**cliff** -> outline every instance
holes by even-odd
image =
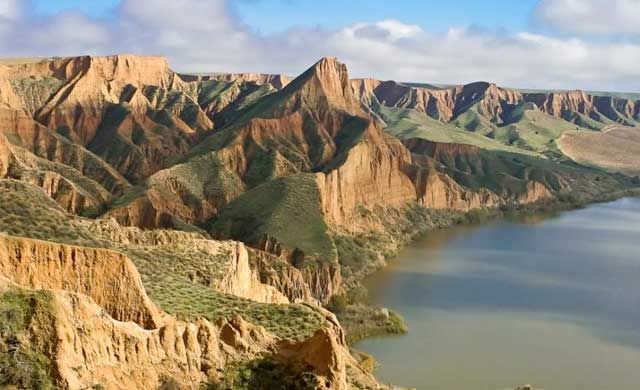
[[[348,151],[344,162],[333,170],[323,173],[316,173],[316,181],[320,195],[322,211],[329,224],[349,226],[351,219],[359,206],[370,208],[383,205],[391,207],[401,206],[416,199],[415,188],[409,177],[405,174],[405,170],[411,163],[411,158],[409,153],[400,142],[385,135],[375,125],[369,125],[362,140]]]
[[[52,59],[13,65],[0,72],[0,77],[10,90],[4,99],[7,109],[18,112],[55,133],[62,134],[64,138],[57,136],[57,142],[73,142],[77,153],[85,153],[84,147],[110,164],[111,169],[133,181],[137,181],[166,166],[169,159],[182,155],[195,143],[202,134],[213,128],[213,123],[197,104],[194,86],[190,86],[171,70],[164,58],[119,55],[102,57],[89,56]],[[40,143],[53,141],[41,137]]]
[[[511,114],[516,107],[526,103],[533,103],[541,111],[554,117],[582,124],[590,119],[605,126],[609,121],[634,126],[640,118],[638,105],[639,101],[627,98],[594,95],[580,90],[571,91],[531,92],[499,87],[492,83],[480,82],[457,86],[437,88],[408,85],[392,81],[381,81],[370,79],[359,79],[351,81],[361,101],[370,106],[374,101],[389,107],[412,109],[444,122],[452,122],[473,107],[477,107],[481,115],[491,122],[499,124],[513,120]],[[580,114],[588,119],[579,119]]]
[[[147,329],[156,327],[160,320],[160,314],[147,296],[137,271],[128,258],[122,254],[113,251],[54,244],[46,242],[0,235],[0,274],[18,284],[31,289],[48,289],[67,290],[89,296],[100,305],[115,319],[126,322],[131,321]]]
[[[189,223],[206,220],[216,215],[222,207],[248,189],[268,180],[301,172],[319,170],[337,163],[352,145],[368,127],[368,121],[351,88],[345,66],[331,57],[320,61],[280,91],[263,97],[256,108],[250,108],[233,126],[207,138],[193,150],[190,157],[183,163],[157,173],[148,180],[143,193],[123,205],[110,210],[108,214],[124,224],[148,227],[166,226],[176,217]],[[186,180],[185,172],[196,173],[196,180]],[[213,168],[213,172],[205,177],[202,171]]]
[[[326,324],[310,337],[302,341],[282,340],[238,317],[211,322],[204,319],[186,322],[160,312],[147,297],[135,268],[123,255],[107,250],[68,246],[1,235],[0,240],[0,293],[5,294],[28,294],[33,289],[45,291],[38,299],[48,301],[34,309],[36,314],[25,317],[27,322],[3,336],[10,337],[25,351],[42,355],[41,364],[48,362],[47,370],[56,387],[72,389],[90,387],[154,389],[170,383],[178,383],[186,388],[198,388],[200,384],[224,380],[223,373],[235,364],[245,364],[267,358],[292,367],[299,367],[315,376],[323,388],[348,389],[348,380],[364,385],[378,387],[373,378],[362,369],[349,354],[341,329],[332,315],[318,308]],[[4,337],[0,343],[0,349],[7,348]]]

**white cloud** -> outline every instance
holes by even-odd
[[[13,20],[17,18],[19,14],[19,9],[20,9],[19,5],[18,0],[0,0],[0,19],[9,20]]]
[[[550,26],[558,31],[581,34],[640,34],[640,1],[636,0],[541,0],[537,6],[534,14],[537,21]]]
[[[21,40],[13,44],[22,45],[26,43],[33,48],[37,48],[38,52],[44,55],[54,54],[59,55],[71,55],[79,53],[98,53],[105,49],[108,49],[111,42],[109,30],[104,26],[89,19],[81,14],[73,12],[67,12],[42,20],[32,28],[21,26]]]
[[[166,55],[176,70],[200,72],[229,71],[280,72],[296,75],[322,56],[336,56],[349,65],[352,76],[411,81],[450,83],[483,80],[496,82],[502,85],[538,88],[567,88],[640,90],[640,41],[595,41],[582,38],[553,36],[523,32],[511,35],[458,27],[436,34],[397,20],[386,20],[370,23],[358,23],[335,30],[301,27],[266,36],[244,24],[234,13],[228,0],[123,0],[114,19],[97,21],[76,13],[67,13],[50,16],[24,15],[11,22],[13,27],[0,34],[0,53],[5,56],[28,55],[61,55],[123,52],[145,54]]]

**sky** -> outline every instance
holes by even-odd
[[[640,92],[640,0],[354,0],[0,0],[0,57],[95,55],[122,53],[165,55],[175,70],[183,72],[255,72],[299,74],[323,56],[335,56],[349,67],[351,76],[433,83],[464,83],[482,80],[512,87],[630,91]]]

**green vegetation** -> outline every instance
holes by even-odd
[[[239,315],[255,324],[264,326],[268,330],[279,336],[287,338],[298,338],[310,335],[323,324],[323,316],[308,306],[297,304],[286,305],[264,304],[215,291],[212,286],[223,277],[229,258],[224,253],[212,254],[195,245],[180,245],[176,244],[148,246],[144,245],[121,244],[99,235],[89,228],[91,221],[79,218],[65,212],[39,188],[13,180],[0,180],[0,231],[11,235],[35,238],[61,243],[118,250],[128,255],[140,273],[144,286],[152,300],[164,310],[185,319],[204,317],[212,321]]]
[[[228,318],[239,315],[251,323],[263,326],[267,330],[280,337],[294,339],[302,339],[311,335],[324,324],[324,319],[321,314],[311,307],[300,304],[265,304],[242,298],[233,295],[223,294],[188,281],[179,277],[172,277],[163,272],[161,284],[149,280],[153,276],[148,275],[144,278],[149,296],[166,311],[184,320],[191,320],[201,317],[214,321],[221,318]]]
[[[5,179],[0,181],[0,232],[4,232],[10,235],[67,243],[96,247],[102,245],[101,241],[96,239],[93,233],[76,223],[71,215],[65,212],[57,203],[47,196],[41,189],[18,181]]]
[[[537,155],[535,153],[507,145],[480,134],[464,130],[468,124],[461,124],[464,118],[460,118],[458,127],[452,124],[448,124],[429,117],[423,113],[409,109],[402,109],[386,107],[380,107],[379,114],[387,124],[385,131],[401,139],[420,138],[434,142],[467,144],[494,151],[506,151],[521,154]],[[472,121],[468,117],[467,121]]]
[[[213,257],[205,251],[187,246],[168,245],[159,247],[134,247],[122,248],[132,259],[139,271],[148,294],[162,309],[181,318],[186,320],[204,317],[214,321],[220,318],[228,318],[238,315],[255,324],[261,325],[278,336],[289,338],[305,338],[322,326],[323,318],[318,312],[308,306],[297,304],[265,304],[227,294],[219,293],[211,288],[215,281],[220,280],[226,274],[228,255],[223,253]]]
[[[11,289],[0,294],[0,387],[11,386],[27,389],[53,389],[54,387],[51,381],[51,362],[49,358],[32,347],[27,334],[27,330],[35,316],[44,315],[51,312],[51,298],[48,292]],[[40,334],[43,339],[47,338],[47,334]],[[48,329],[41,329],[40,332],[46,332]]]
[[[266,357],[252,361],[233,364],[222,373],[223,379],[217,382],[213,382],[205,386],[204,389],[209,390],[261,390],[265,389],[310,390],[317,389],[321,387],[317,377],[303,367],[295,364],[286,364],[272,357]]]
[[[321,213],[319,195],[313,174],[299,174],[292,176],[275,179],[246,192],[223,208],[220,214],[212,224],[211,229],[215,234],[257,244],[267,237],[271,238],[292,251],[298,250],[299,254],[306,259],[320,259],[326,261],[336,261],[336,250]]]
[[[346,334],[347,343],[351,345],[362,339],[370,337],[402,334],[406,333],[408,329],[404,320],[400,315],[388,309],[374,307],[369,305],[368,293],[364,287],[358,285],[343,295],[335,295],[331,298],[328,308],[336,315],[344,329]]]
[[[398,313],[387,309],[381,309],[363,305],[350,305],[342,312],[336,314],[345,331],[347,343],[351,345],[365,338],[405,334],[408,330],[405,321]]]
[[[550,151],[558,152],[557,146],[555,142],[564,132],[577,130],[586,131],[590,130],[567,121],[546,114],[541,111],[533,109],[526,109],[526,103],[517,107],[516,112],[512,113],[513,117],[504,126],[496,126],[490,135],[493,138],[503,143],[525,149],[542,153]]]

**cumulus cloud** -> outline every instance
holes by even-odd
[[[45,17],[17,11],[6,11],[13,16],[12,27],[0,35],[0,54],[5,56],[28,55],[62,55],[124,52],[167,56],[175,70],[197,72],[230,71],[279,72],[296,75],[322,56],[336,56],[349,66],[352,76],[439,83],[460,83],[481,80],[492,81],[507,86],[538,88],[567,88],[640,90],[640,42],[591,40],[581,37],[558,37],[528,32],[509,34],[472,28],[452,28],[443,33],[433,33],[418,26],[395,20],[385,20],[369,23],[357,23],[337,29],[314,28],[302,26],[273,34],[261,34],[242,22],[227,0],[123,0],[112,19],[96,20],[77,13],[65,13]],[[584,3],[580,0],[554,0],[559,1]],[[541,8],[550,1],[542,1]]]
[[[640,34],[640,1],[636,0],[541,0],[534,11],[536,20],[557,30],[570,33],[585,34]]]

